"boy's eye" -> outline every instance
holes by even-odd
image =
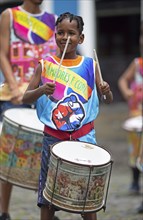
[[[64,33],[62,31],[58,31],[57,33],[58,35],[62,35]]]
[[[69,35],[72,36],[76,34],[74,32],[70,32]]]
[[[57,34],[59,35],[63,35],[66,34],[62,31],[58,31]],[[70,32],[69,31],[68,35],[72,36],[76,34],[74,32]]]

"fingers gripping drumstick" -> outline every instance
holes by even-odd
[[[67,39],[65,47],[61,58],[60,61],[57,72],[55,76],[54,82],[55,82],[57,77],[62,64],[66,51],[69,43],[70,37],[69,35],[68,38],[69,39]]]
[[[101,85],[103,85],[103,80],[100,67],[97,55],[95,48],[94,50],[95,60],[96,60],[99,74],[99,78],[100,78]],[[103,98],[106,99],[106,95],[103,95]]]

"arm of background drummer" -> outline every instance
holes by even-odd
[[[134,81],[134,77],[136,70],[135,60],[133,60],[128,67],[120,77],[118,81],[118,85],[121,92],[125,100],[128,101],[134,94],[131,88],[130,89],[130,84],[133,79]]]
[[[2,12],[0,22],[0,60],[0,68],[3,74],[7,84],[8,89],[11,95],[10,96],[8,99],[14,98],[13,99],[14,104],[20,104],[21,102],[22,96],[22,92],[19,90],[18,85],[14,76],[12,72],[12,68],[10,62],[9,56],[10,56],[9,52],[10,44],[10,15],[8,10]],[[1,93],[1,97],[2,99],[2,95]],[[3,89],[5,88],[4,86]]]

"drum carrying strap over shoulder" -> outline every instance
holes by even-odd
[[[61,140],[75,140],[87,134],[93,129],[94,129],[94,121],[90,122],[84,125],[79,129],[75,131],[69,132],[58,130],[53,129],[45,125],[44,130],[45,135],[46,133],[57,138]]]

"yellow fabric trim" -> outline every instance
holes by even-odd
[[[17,11],[14,10],[13,12],[14,20],[21,25],[29,29],[36,34],[42,38],[47,41],[48,39],[52,36],[53,32],[47,25],[35,18],[27,15],[25,12]]]

